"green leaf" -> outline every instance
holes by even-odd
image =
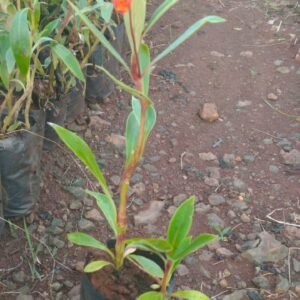
[[[87,193],[96,199],[97,204],[100,209],[104,215],[106,219],[113,231],[116,236],[117,234],[117,211],[116,206],[112,198],[100,193],[94,192],[87,190],[86,191]]]
[[[80,232],[72,232],[67,235],[69,241],[76,245],[81,246],[95,248],[104,251],[109,254],[112,258],[114,258],[114,254],[108,249],[108,247],[90,235]]]
[[[217,239],[219,237],[216,235],[205,233],[199,235],[191,241],[191,243],[185,247],[178,247],[177,255],[175,254],[173,258],[176,259],[180,259],[180,260],[201,248],[207,245],[211,242]]]
[[[176,297],[181,299],[192,300],[209,300],[209,297],[202,293],[198,291],[192,290],[186,290],[182,291],[178,291],[171,294],[172,297]]]
[[[84,269],[84,272],[89,273],[90,273],[101,270],[104,267],[109,265],[113,265],[109,262],[101,260],[96,260],[98,261],[94,261],[86,265]]]
[[[103,19],[105,23],[109,23],[110,22],[113,10],[113,8],[114,8],[112,3],[108,2],[104,2],[101,6],[101,11],[100,9],[101,15],[101,16]]]
[[[10,47],[6,53],[6,62],[9,75],[10,74],[11,74],[15,67],[15,62],[16,64],[15,58],[14,56],[11,48]]]
[[[151,292],[147,292],[138,297],[137,300],[166,300],[160,292],[150,291]]]
[[[152,130],[156,122],[156,112],[153,105],[150,105],[147,109],[146,114],[145,130],[144,130],[146,138],[147,137],[148,137]]]
[[[152,61],[151,65],[155,65],[156,63],[167,55],[174,50],[180,45],[184,42],[196,32],[204,25],[207,23],[221,23],[226,21],[222,18],[217,16],[207,16],[199,20],[191,26],[181,35],[174,41],[164,50]]]
[[[120,62],[130,74],[130,70],[128,66],[124,60],[121,56],[114,48],[107,39],[104,34],[100,32],[94,24],[69,0],[68,1],[69,4],[80,18],[86,25],[95,36],[101,43],[111,54],[114,58]]]
[[[152,15],[150,19],[147,23],[144,32],[145,35],[156,23],[170,8],[178,2],[178,0],[166,0],[158,6]]]
[[[172,249],[172,245],[167,241],[163,239],[147,238],[133,238],[125,241],[125,243],[129,246],[127,247],[138,248],[162,253],[171,251]]]
[[[41,31],[39,36],[42,37],[47,37],[52,34],[53,31],[57,28],[58,28],[61,23],[61,20],[60,19],[56,19],[52,21],[47,24],[42,31]]]
[[[150,76],[150,69],[149,67],[151,60],[149,47],[145,44],[141,44],[139,51],[139,54],[140,68],[143,75],[142,82],[143,88],[143,92],[146,96],[147,95],[149,94]]]
[[[171,258],[175,261],[181,260],[181,256],[178,254],[183,252],[183,250],[187,249],[190,245],[192,241],[192,236],[187,236],[187,237],[180,241],[180,242],[177,247],[173,252],[169,254]]]
[[[88,145],[76,134],[58,125],[49,122],[48,124],[53,128],[60,138],[71,151],[79,158],[96,178],[97,179],[105,194],[109,197],[111,197],[107,184],[103,175],[98,165],[95,157],[92,151]]]
[[[132,19],[132,25],[134,29],[134,33],[136,49],[137,53],[139,52],[140,46],[142,39],[142,34],[144,30],[145,21],[146,13],[146,7],[147,1],[145,0],[132,0],[130,14],[128,13],[130,12],[125,13],[124,16],[124,21],[128,39],[129,41],[132,53],[135,53],[134,45],[132,37],[130,24],[131,24],[130,20],[130,16],[131,14]]]
[[[4,85],[7,90],[9,89],[9,74],[6,57],[7,52],[9,48],[9,37],[8,33],[4,32],[0,32],[0,46],[1,44],[0,51],[0,79]]]
[[[158,265],[153,261],[143,256],[131,254],[130,256],[129,254],[129,258],[135,262],[140,268],[151,276],[155,278],[163,278],[164,273],[163,272],[159,265]]]
[[[19,69],[22,76],[26,79],[29,69],[30,65],[31,53],[31,32],[30,34],[27,18],[28,9],[26,8],[16,13],[12,21],[10,33],[10,43],[15,59],[17,65]]]
[[[180,205],[176,210],[170,221],[168,228],[167,239],[172,246],[173,246],[174,250],[176,250],[181,241],[185,239],[187,235],[190,230],[192,223],[193,216],[194,210],[194,196],[192,196],[189,198]]]
[[[139,126],[140,126],[141,114],[141,106],[140,101],[133,96],[132,99],[131,103],[132,107],[132,110],[136,119],[136,122],[137,120]]]
[[[131,112],[128,117],[127,119],[125,136],[126,140],[126,161],[129,162],[131,158],[134,153],[138,140],[139,131],[140,125],[135,116],[134,112]]]
[[[51,47],[54,52],[59,58],[61,62],[65,64],[65,65],[75,77],[82,81],[85,81],[85,78],[81,69],[80,65],[78,61],[74,56],[71,51],[61,44],[58,44],[58,43]]]

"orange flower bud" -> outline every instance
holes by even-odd
[[[113,4],[115,8],[118,13],[123,14],[127,12],[130,7],[131,3],[132,0],[113,0]]]

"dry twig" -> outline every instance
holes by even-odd
[[[279,224],[290,226],[296,227],[300,228],[300,224],[296,224],[282,221],[276,219],[271,216],[277,211],[281,211],[285,209],[281,208],[278,208],[280,209],[275,209],[271,212],[268,214],[267,214],[266,218],[267,218],[272,221]]]

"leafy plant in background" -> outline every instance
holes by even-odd
[[[37,77],[41,77],[45,81],[49,80],[48,76],[45,71],[46,67],[40,60],[40,55],[43,50],[48,49],[51,53],[52,60],[63,62],[69,72],[79,80],[84,81],[84,76],[82,71],[78,62],[70,50],[50,36],[60,24],[57,20],[52,20],[44,23],[43,27],[40,26],[41,18],[41,2],[37,0],[29,2],[25,1],[6,1],[1,4],[0,27],[0,88],[1,96],[0,115],[2,120],[1,129],[2,134],[12,131],[20,127],[20,122],[19,115],[24,109],[24,124],[26,128],[30,128],[29,112],[32,103],[34,90],[37,87],[36,82]],[[3,118],[4,112],[6,116]]]
[[[115,204],[102,172],[99,168],[95,158],[91,150],[85,142],[75,134],[57,125],[51,124],[63,141],[88,168],[98,181],[103,192],[86,191],[95,198],[100,209],[103,213],[115,236],[116,242],[114,252],[103,243],[89,235],[81,232],[68,233],[68,239],[76,245],[91,247],[102,250],[112,258],[108,261],[101,260],[93,261],[86,265],[84,272],[93,272],[99,270],[108,265],[114,266],[116,270],[120,270],[123,266],[125,258],[130,260],[157,279],[158,284],[161,288],[161,292],[152,292],[144,295],[139,299],[164,299],[168,297],[166,289],[175,270],[184,257],[215,239],[216,235],[206,234],[201,234],[194,239],[188,235],[192,222],[194,207],[194,201],[193,196],[185,201],[176,211],[169,225],[167,239],[143,238],[126,239],[127,231],[126,209],[128,200],[128,191],[131,178],[143,155],[146,143],[156,121],[156,112],[152,101],[149,96],[150,77],[153,67],[163,58],[185,41],[194,33],[207,23],[218,23],[226,21],[218,16],[208,16],[201,19],[190,27],[164,50],[153,59],[151,59],[149,46],[144,41],[145,36],[160,18],[178,1],[166,0],[156,9],[150,18],[146,23],[146,16],[147,0],[113,0],[114,7],[123,17],[131,50],[130,65],[128,65],[118,52],[113,48],[103,33],[87,17],[84,9],[80,9],[69,0],[68,1],[75,13],[99,41],[124,68],[128,73],[133,83],[132,87],[120,81],[102,67],[95,66],[104,72],[121,88],[132,95],[132,110],[127,119],[125,134],[126,142],[126,156],[120,184],[120,200],[118,210]],[[157,253],[161,256],[165,263],[164,271],[151,260],[133,253],[138,248],[145,249]],[[188,299],[208,299],[202,293],[194,291],[179,291],[171,296]]]

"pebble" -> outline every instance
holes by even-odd
[[[201,254],[199,256],[199,260],[202,261],[208,262],[209,261],[213,258],[214,255],[213,252],[212,252],[208,250],[202,250]]]
[[[24,271],[20,271],[18,272],[14,272],[12,276],[14,281],[15,281],[19,283],[24,283],[25,279],[26,279],[26,275]]]
[[[240,54],[240,56],[247,57],[249,58],[253,56],[253,52],[251,51],[242,51]]]
[[[269,167],[269,171],[274,174],[280,173],[279,172],[279,168],[278,167],[274,165],[270,165]]]
[[[204,179],[204,183],[209,186],[214,187],[215,187],[219,186],[219,182],[218,179],[214,178],[206,177]]]
[[[218,113],[216,104],[212,103],[204,103],[202,107],[200,111],[199,110],[199,115],[202,120],[209,122],[213,122],[217,120],[218,120],[219,116],[219,113]]]
[[[208,205],[205,204],[201,202],[195,206],[195,208],[196,212],[201,214],[205,214],[212,208],[210,207],[212,206]]]
[[[189,197],[185,194],[180,194],[178,195],[173,198],[173,202],[175,206],[179,206],[182,202],[188,198]]]
[[[94,229],[95,227],[94,223],[86,219],[82,218],[78,223],[78,226],[80,230],[87,231]]]
[[[280,275],[277,278],[277,282],[275,290],[278,293],[283,293],[288,291],[290,287],[290,285],[288,279]]]
[[[69,208],[72,210],[78,210],[82,208],[82,202],[79,200],[73,200],[70,204]]]
[[[249,155],[244,155],[243,157],[243,161],[247,163],[251,163],[255,161],[255,155],[247,154]]]
[[[136,215],[134,217],[134,223],[135,225],[148,224],[154,224],[160,216],[164,207],[164,202],[162,201],[152,201],[150,204],[149,208],[140,212]]]
[[[208,198],[209,204],[213,206],[217,206],[222,204],[225,203],[225,200],[223,196],[218,194],[211,194]]]
[[[228,281],[226,279],[222,279],[222,281],[221,279],[219,283],[220,287],[225,288],[229,287],[228,286]]]
[[[240,100],[236,105],[237,108],[244,108],[249,106],[252,105],[252,101],[248,100]]]
[[[243,223],[250,223],[251,221],[251,219],[247,214],[243,213],[240,218]]]
[[[179,264],[176,269],[176,273],[177,272],[179,276],[185,276],[189,274],[190,273],[188,268],[183,264]]]
[[[234,154],[224,154],[222,158],[221,165],[221,167],[226,168],[234,168],[236,163],[235,156]]]
[[[300,297],[300,284],[296,286],[295,287],[295,291]]]
[[[236,214],[233,210],[229,210],[227,214],[228,217],[232,219],[235,219],[236,218]]]
[[[73,287],[72,288],[68,293],[69,300],[70,299],[75,300],[79,300],[80,298],[80,293],[81,285],[79,284]]]
[[[209,152],[207,153],[199,153],[199,158],[204,161],[212,161],[217,160],[217,156],[212,153],[213,152]]]
[[[110,181],[116,186],[119,186],[121,178],[119,177],[121,176],[115,175],[114,175],[110,177]]]
[[[103,221],[104,219],[104,218],[101,214],[99,210],[99,209],[94,208],[90,210],[85,213],[84,215],[87,220],[94,221]]]
[[[125,141],[126,141],[124,136],[116,134],[112,134],[106,138],[106,141],[114,145],[118,150],[123,151],[125,148]]]
[[[265,138],[263,141],[263,142],[265,145],[269,145],[273,144],[273,140],[270,138]]]
[[[299,271],[300,273],[300,261],[294,258],[293,259],[293,263],[294,271],[298,273]]]
[[[268,280],[265,276],[258,276],[254,278],[253,277],[252,281],[255,286],[261,289],[269,289],[270,285],[270,284]]]
[[[177,159],[173,157],[169,159],[169,163],[174,163],[178,160]]]
[[[281,151],[280,153],[283,159],[285,164],[290,165],[300,165],[300,151],[296,150],[298,149],[294,149],[289,152],[286,152],[282,150]]]
[[[211,56],[218,57],[224,57],[226,56],[222,53],[215,51],[211,51],[210,54]]]
[[[276,71],[282,74],[288,74],[290,71],[289,67],[283,66],[281,66],[277,68]]]
[[[222,227],[226,226],[225,225],[225,222],[217,215],[215,213],[211,213],[207,215],[208,225],[212,226],[216,225]]]
[[[157,173],[158,171],[158,170],[154,165],[150,164],[145,164],[143,167],[145,170],[151,173]]]
[[[216,251],[216,254],[219,256],[227,258],[233,257],[234,255],[234,253],[228,249],[223,247],[220,247],[222,248],[218,248]]]
[[[242,179],[234,178],[233,182],[233,186],[237,191],[241,192],[245,192],[247,191],[247,187],[246,183],[241,180]]]
[[[281,66],[283,63],[283,61],[281,60],[275,60],[274,63],[275,66]]]
[[[267,96],[267,99],[273,101],[274,101],[278,100],[278,96],[277,95],[273,93],[269,93]]]
[[[146,188],[144,183],[141,182],[136,184],[132,187],[133,192],[138,196],[140,196],[145,192]]]
[[[55,291],[57,292],[58,291],[61,289],[62,285],[60,282],[55,282],[51,284],[51,288]]]
[[[30,295],[20,294],[16,297],[16,300],[34,300],[33,296]]]

